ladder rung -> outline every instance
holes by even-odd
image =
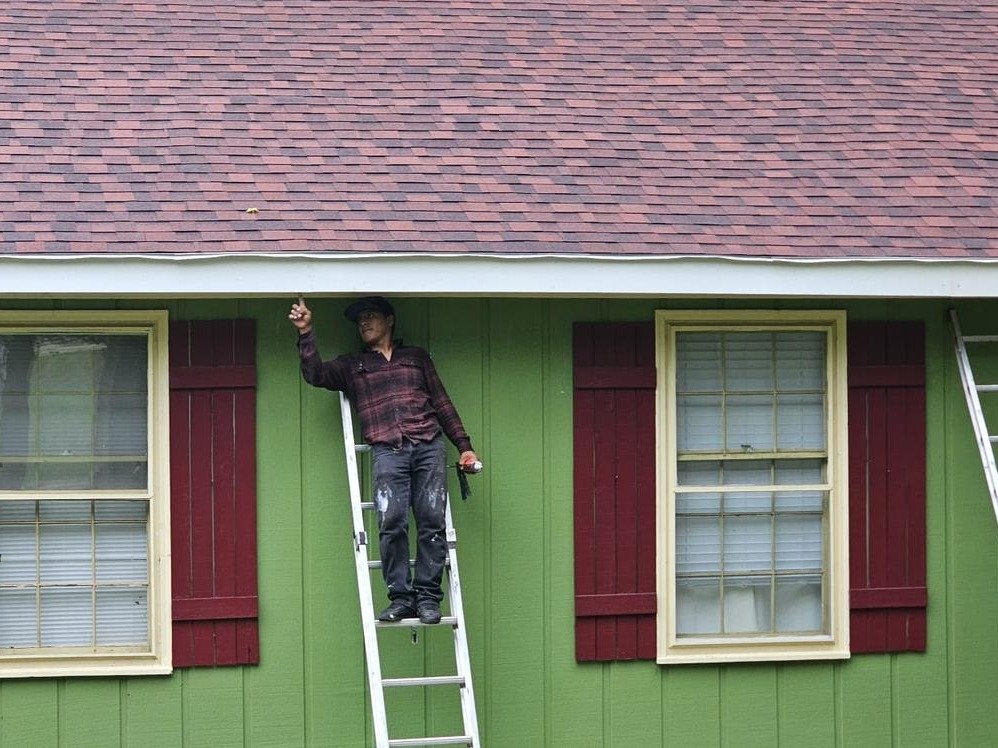
[[[371,450],[371,445],[362,443],[358,443],[354,445],[355,452],[366,452]]]
[[[994,443],[998,443],[998,435],[990,435],[989,438],[990,442]]]
[[[993,343],[998,342],[998,336],[994,335],[971,335],[967,336],[963,336],[962,339],[964,343]]]
[[[368,560],[367,564],[370,569],[378,569],[382,568],[382,563],[380,559],[376,560]],[[450,559],[446,557],[444,563],[445,567],[450,567]],[[409,566],[415,566],[415,559],[409,559]]]
[[[471,745],[472,742],[470,736],[442,736],[440,737],[412,738],[398,739],[389,739],[389,746],[393,747],[412,746],[441,745]]]
[[[986,385],[976,385],[976,389],[980,392],[998,392],[998,384],[990,384]]]
[[[390,628],[420,626],[457,626],[458,621],[456,616],[443,616],[438,624],[422,624],[418,618],[406,618],[395,622],[391,622],[376,620],[375,625],[379,628]]]
[[[374,510],[375,506],[374,502],[361,502],[360,506],[362,510]]]
[[[431,686],[436,685],[458,685],[463,686],[465,682],[465,677],[458,675],[453,675],[449,676],[433,676],[401,678],[386,678],[382,680],[382,686],[387,687]]]

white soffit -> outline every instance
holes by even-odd
[[[722,297],[752,297],[951,298],[998,297],[998,260],[876,259],[832,259],[816,260],[691,256],[648,256],[425,254],[273,253],[269,254],[109,255],[0,255],[0,296],[11,298],[40,297],[221,297],[364,294],[465,296]]]

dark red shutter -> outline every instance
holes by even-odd
[[[574,330],[574,479],[576,656],[578,661],[645,659],[656,658],[655,399],[656,378],[654,332],[652,322],[632,323],[576,323]]]
[[[255,418],[255,333],[254,320],[171,322],[170,333],[171,526],[173,595],[173,666],[254,664],[259,662],[256,531]]]
[[[925,501],[925,334],[922,322],[853,322],[848,325],[850,547],[851,653],[924,651],[926,642]]]

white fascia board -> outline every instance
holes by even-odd
[[[63,297],[172,298],[370,294],[449,296],[662,297],[998,298],[998,261],[888,258],[813,260],[703,256],[658,256],[426,254],[267,253],[261,254],[109,255],[0,255],[0,298]]]

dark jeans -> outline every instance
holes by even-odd
[[[405,440],[400,448],[374,443],[372,451],[373,492],[379,520],[382,569],[390,599],[408,602],[413,605],[424,600],[441,601],[441,578],[448,550],[445,529],[445,509],[447,497],[445,466],[445,444],[441,434],[428,443]],[[408,513],[411,505],[418,534],[414,575],[409,571]]]

